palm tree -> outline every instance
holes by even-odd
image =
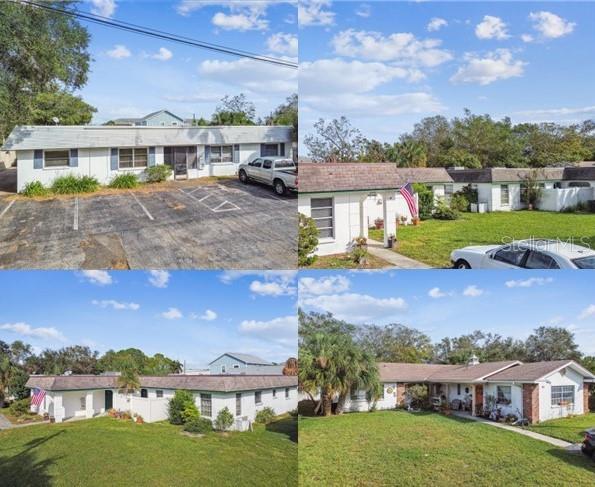
[[[341,386],[336,410],[336,414],[341,415],[343,412],[347,396],[352,390],[365,390],[374,402],[380,394],[380,386],[378,371],[375,359],[372,355],[362,350],[357,344],[350,342],[344,352],[338,373]]]
[[[282,371],[282,374],[288,376],[297,376],[298,374],[298,362],[296,358],[290,357],[286,362],[284,367]]]
[[[122,369],[119,377],[118,378],[118,384],[119,392],[126,395],[127,403],[129,399],[128,395],[135,392],[136,390],[140,388],[140,383],[136,369],[130,366],[127,366]]]
[[[425,146],[420,142],[408,139],[395,146],[397,154],[397,164],[402,167],[425,167],[427,163],[427,158]]]

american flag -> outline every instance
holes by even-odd
[[[417,216],[418,214],[416,202],[414,195],[415,193],[411,184],[407,183],[399,189],[406,202],[410,212],[413,218]]]
[[[40,405],[43,401],[46,393],[43,389],[35,388],[33,390],[33,395],[31,400],[31,404],[35,406],[39,407]]]

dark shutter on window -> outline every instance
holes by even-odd
[[[111,167],[110,165],[112,171],[118,170],[118,149],[116,148],[111,148]]]
[[[148,166],[151,167],[155,165],[155,147],[149,147]]]
[[[265,150],[266,144],[260,144],[260,156],[264,156],[265,154]]]
[[[233,147],[233,162],[235,163],[239,163],[240,155],[240,146],[239,144],[235,144]]]
[[[72,167],[78,167],[78,149],[70,149],[69,166]]]
[[[285,143],[280,143],[279,146],[279,155],[283,157],[285,156]]]
[[[204,150],[205,158],[205,162],[206,164],[210,163],[210,147],[209,145],[205,145]]]
[[[42,169],[43,167],[43,150],[35,150],[34,153],[34,169]]]

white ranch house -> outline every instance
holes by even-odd
[[[113,409],[139,415],[147,422],[161,421],[167,419],[168,402],[174,395],[176,390],[188,390],[193,394],[196,405],[202,416],[214,420],[221,409],[227,407],[236,419],[232,429],[241,431],[248,430],[258,411],[266,407],[272,408],[276,414],[284,414],[297,408],[297,377],[278,375],[189,375],[143,376],[139,377],[141,387],[132,394],[124,394],[118,390],[118,375],[69,375],[67,376],[30,376],[26,387],[43,389],[46,393],[43,401],[38,409],[32,405],[32,411],[42,414],[47,414],[58,423],[73,418],[91,418],[106,414],[108,410]]]
[[[477,416],[488,406],[488,397],[494,397],[496,407],[500,408],[503,415],[512,414],[525,417],[532,423],[573,415],[589,413],[588,404],[589,387],[595,380],[595,376],[576,362],[569,360],[529,363],[510,361],[480,363],[474,356],[468,364],[458,365],[395,363],[379,363],[380,378],[383,388],[383,394],[376,404],[377,409],[391,409],[408,405],[407,388],[414,384],[427,384],[432,400]],[[345,405],[345,411],[366,411],[373,405],[368,399],[365,391],[352,391]]]
[[[3,145],[4,150],[16,151],[17,165],[17,190],[22,191],[27,183],[39,181],[48,187],[58,177],[71,174],[78,176],[93,176],[103,185],[110,183],[115,176],[128,173],[136,173],[141,179],[146,168],[167,163],[172,169],[174,179],[191,179],[209,176],[232,176],[236,174],[238,165],[261,156],[279,156],[292,157],[291,127],[281,126],[215,126],[205,127],[111,126],[16,126]]]
[[[421,168],[399,168],[393,163],[299,163],[299,184],[298,211],[313,218],[319,230],[319,244],[315,254],[320,255],[330,255],[349,251],[354,239],[360,237],[368,237],[368,228],[373,226],[376,219],[381,218],[384,224],[384,245],[388,246],[388,237],[397,233],[396,221],[403,219],[410,224],[412,216],[399,189],[407,183],[423,183],[432,189],[435,199],[448,201],[451,195],[469,185],[477,190],[479,206],[487,211],[506,211],[524,209],[529,205],[521,199],[524,177],[532,170],[522,169],[492,168],[477,170],[469,169]],[[540,169],[536,171],[538,182],[543,188],[541,198],[537,205],[537,209],[556,211],[595,199],[595,164],[582,164],[574,167]]]

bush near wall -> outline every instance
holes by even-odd
[[[434,207],[434,195],[432,189],[424,184],[420,183],[414,183],[413,187],[418,196],[419,216],[421,220],[425,220],[431,218]]]
[[[114,177],[110,183],[108,187],[119,189],[129,189],[137,187],[139,183],[138,176],[134,173],[127,173],[125,174],[121,174]]]
[[[268,424],[272,422],[276,415],[274,410],[273,409],[269,407],[265,407],[256,414],[255,421],[257,423],[264,424]]]
[[[52,192],[56,194],[70,194],[96,192],[99,189],[100,185],[96,178],[88,176],[84,176],[66,175],[67,176],[62,176],[55,179],[52,184]]]
[[[145,178],[147,182],[152,183],[159,182],[163,182],[167,180],[171,176],[173,171],[169,165],[162,164],[160,165],[153,166],[145,169]]]

